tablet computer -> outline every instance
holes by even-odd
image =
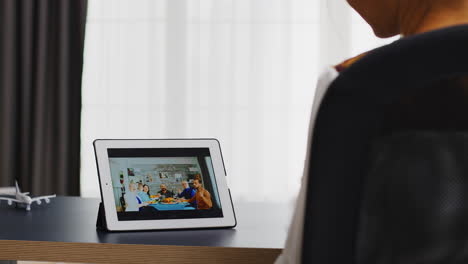
[[[227,228],[236,226],[236,220],[229,190],[226,181],[226,175],[220,145],[216,139],[126,140],[120,139],[116,140],[100,139],[93,142],[95,150],[104,215],[105,227],[110,231],[179,229],[214,228]]]

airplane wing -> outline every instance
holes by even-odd
[[[8,203],[8,205],[12,205],[13,202],[20,203],[22,202],[18,200],[17,199],[4,197],[0,197],[0,201],[3,200],[7,201]]]
[[[51,199],[56,197],[55,193],[54,195],[43,196],[35,197],[31,199],[31,202],[37,202],[37,204],[41,204],[42,201],[40,200],[44,200],[47,203],[49,203]]]

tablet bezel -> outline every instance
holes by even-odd
[[[215,139],[98,139],[93,142],[95,153],[101,194],[107,227],[109,231],[150,230],[183,229],[214,228],[230,228],[236,226],[236,222],[234,210],[226,180],[226,172],[220,146],[219,141]],[[117,217],[117,212],[114,199],[108,153],[108,148],[209,148],[211,158],[223,214],[223,217],[217,218],[198,218],[176,219],[136,220],[131,220],[119,221]]]

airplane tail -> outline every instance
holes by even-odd
[[[20,190],[17,180],[15,180],[16,191],[17,193],[21,193]]]

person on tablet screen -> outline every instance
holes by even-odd
[[[211,195],[207,190],[203,188],[201,178],[195,178],[193,182],[194,187],[196,190],[195,196],[188,200],[189,203],[193,203],[196,204],[196,208],[199,209],[211,209],[212,207]]]
[[[125,212],[135,212],[139,211],[140,203],[137,193],[137,190],[134,182],[132,180],[129,184],[129,191],[125,193],[124,197],[126,204]]]
[[[190,187],[187,181],[182,181],[183,190],[182,192],[179,188],[178,192],[178,196],[179,198],[183,198],[187,200],[192,198],[195,194],[196,193],[195,189]]]
[[[174,195],[171,191],[167,190],[167,188],[165,184],[161,184],[160,187],[160,191],[157,193],[162,197],[163,195],[165,199],[166,198],[173,197]]]
[[[142,202],[147,202],[151,201],[150,194],[150,190],[148,185],[146,184],[145,184],[141,187],[143,187],[142,191],[139,192],[138,195],[140,198]]]

